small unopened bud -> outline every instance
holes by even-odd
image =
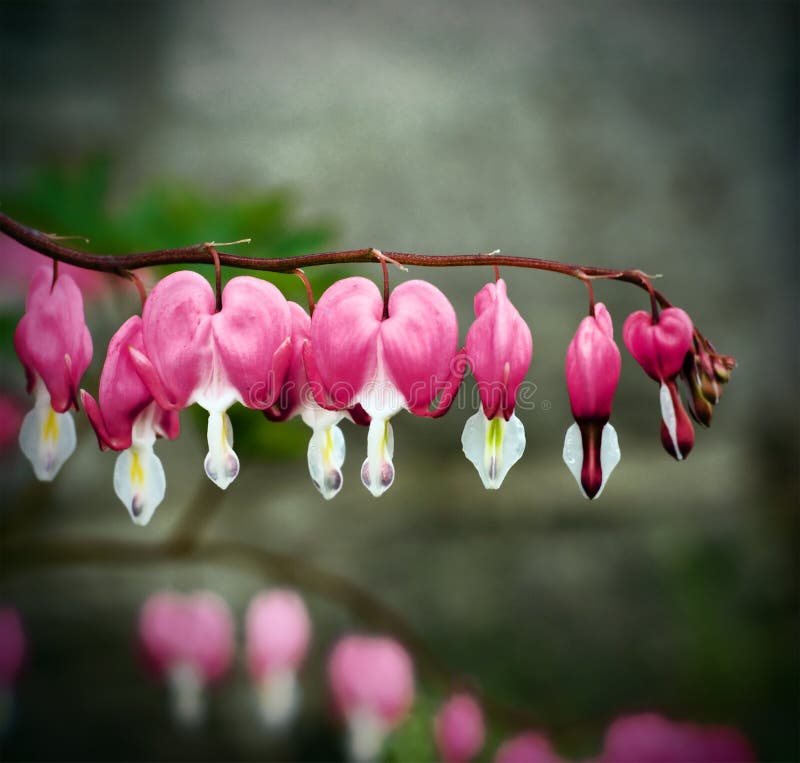
[[[726,383],[729,381],[731,372],[736,365],[736,362],[734,358],[730,356],[720,356],[718,355],[713,357],[713,369],[716,379],[721,383]]]
[[[690,353],[685,358],[682,374],[689,392],[689,412],[694,420],[705,427],[710,426],[713,414],[713,406],[718,398],[710,399],[706,394],[704,385],[707,378],[697,356]]]

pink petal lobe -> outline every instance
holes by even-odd
[[[490,420],[501,413],[507,420],[512,415],[517,391],[529,368],[532,356],[533,347],[530,329],[507,297],[506,284],[502,278],[495,283],[490,283],[484,286],[474,300],[476,319],[467,333],[466,351],[470,366],[477,383],[485,414]]]
[[[675,376],[681,371],[685,356],[692,346],[693,324],[687,313],[679,308],[671,307],[661,311],[657,322],[653,323],[650,313],[643,311],[637,311],[628,316],[623,327],[623,337],[625,345],[646,373],[656,381],[666,380]]]
[[[99,406],[105,425],[105,443],[115,450],[126,450],[131,444],[131,435],[135,419],[153,398],[137,371],[128,349],[132,347],[143,353],[142,322],[140,316],[132,316],[117,331],[110,341],[100,380],[99,391]],[[96,415],[89,414],[93,427],[96,423]],[[102,431],[95,426],[99,439]]]
[[[167,276],[158,283],[148,297],[143,312],[143,334],[145,353],[174,407],[182,409],[193,401],[192,397],[196,390],[206,383],[212,368],[214,347],[211,338],[211,316],[215,314],[216,302],[214,293],[207,281],[200,275],[191,271],[180,271]],[[165,402],[148,381],[148,383],[156,399],[163,408]]]
[[[373,282],[361,277],[352,277],[338,281],[326,290],[317,303],[311,322],[311,345],[318,379],[324,386],[331,403],[340,409],[350,407],[365,384],[374,374],[377,362],[377,338],[380,330],[383,311],[383,302],[381,294]]]
[[[573,415],[577,420],[590,419],[605,421],[609,418],[614,394],[619,380],[621,368],[621,355],[613,339],[613,330],[610,316],[602,303],[596,306],[596,314],[583,319],[567,350],[566,361],[566,380]]]
[[[285,420],[297,414],[301,405],[309,398],[308,379],[303,358],[303,352],[304,344],[310,339],[311,319],[307,312],[295,302],[288,302],[291,321],[291,355],[288,361],[288,368],[286,376],[273,409],[274,414],[265,409],[265,415],[274,420]]]
[[[452,377],[452,362],[456,354],[458,338],[458,327],[455,311],[446,296],[432,284],[417,279],[401,283],[390,295],[388,306],[389,317],[384,320],[380,328],[384,364],[391,379],[405,399],[410,410],[426,408]]]
[[[220,359],[229,383],[235,388],[244,404],[253,408],[263,408],[271,405],[279,387],[283,382],[289,362],[289,354],[274,357],[281,346],[289,338],[291,331],[291,319],[288,304],[279,290],[269,282],[249,276],[232,278],[225,287],[222,297],[222,310],[212,318],[215,351]],[[284,353],[290,348],[287,343]],[[277,360],[279,367],[274,368]]]

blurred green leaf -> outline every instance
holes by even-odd
[[[438,760],[438,756],[433,738],[432,725],[434,716],[438,708],[439,701],[420,688],[417,693],[410,717],[395,731],[388,738],[385,748],[384,760],[391,763],[406,763],[411,760],[417,763],[434,763]]]

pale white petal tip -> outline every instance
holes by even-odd
[[[618,436],[616,430],[610,423],[606,423],[602,432],[601,448],[600,452],[601,468],[603,476],[601,487],[595,497],[598,498],[603,491],[611,474],[621,460],[621,451],[619,445]]]
[[[269,728],[276,729],[286,726],[294,717],[300,704],[300,687],[294,672],[287,670],[271,672],[256,684],[259,711],[262,721]]]
[[[679,461],[683,459],[678,442],[677,433],[677,417],[675,408],[669,388],[663,381],[660,386],[659,397],[663,423],[666,427],[671,439],[675,453],[675,458]]]
[[[601,434],[600,460],[601,464],[602,480],[600,488],[593,498],[597,499],[601,495],[612,472],[620,462],[621,456],[617,434],[614,428],[610,423],[606,423]],[[583,450],[581,432],[577,423],[573,423],[566,432],[562,456],[565,463],[575,479],[583,496],[589,498],[584,489],[581,480],[581,474],[583,463]]]
[[[188,728],[196,728],[204,721],[206,711],[204,685],[201,675],[196,668],[186,663],[179,663],[171,667],[167,675],[169,687],[171,707],[173,716],[177,723]]]
[[[367,709],[352,712],[348,719],[348,745],[349,759],[355,763],[370,763],[378,759],[382,747],[388,732],[386,725],[375,713]]]
[[[24,418],[19,436],[20,448],[32,465],[36,477],[41,481],[49,482],[53,480],[62,466],[74,451],[76,446],[76,432],[74,420],[70,412],[58,413],[51,408],[49,394],[37,397],[35,406]]]
[[[204,469],[209,479],[222,489],[226,489],[239,473],[239,460],[232,448],[233,442],[233,431],[229,416],[224,412],[213,411],[209,413],[207,436],[209,451],[204,462]]]
[[[164,470],[160,460],[154,453],[151,445],[134,446],[120,453],[115,464],[113,481],[115,493],[127,509],[134,524],[145,527],[150,521],[156,509],[165,497],[166,481]]]
[[[486,489],[498,489],[502,484],[511,467],[521,458],[525,448],[525,437],[524,426],[515,414],[507,421],[500,417],[488,421],[481,409],[467,420],[461,438],[463,451],[470,462],[475,466]]]
[[[373,418],[370,424],[368,434],[368,455],[361,468],[361,481],[374,497],[380,497],[393,483],[395,476],[395,471],[392,460],[394,448],[394,440],[392,427],[388,420]]]
[[[583,451],[581,433],[577,423],[573,423],[567,430],[564,443],[562,455],[564,462],[575,479],[583,496],[588,498],[581,482],[581,475],[583,460]]]
[[[315,429],[309,442],[307,455],[309,472],[312,481],[315,487],[326,500],[330,500],[337,495],[342,486],[343,480],[341,469],[345,458],[345,441],[341,429],[335,425]]]

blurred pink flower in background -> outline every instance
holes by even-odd
[[[505,741],[497,751],[494,758],[494,763],[563,763],[562,759],[555,753],[549,740],[543,735],[533,732],[527,732]]]
[[[185,725],[195,725],[202,721],[205,714],[204,690],[207,685],[223,678],[231,663],[234,651],[234,624],[226,602],[214,593],[202,591],[187,595],[171,592],[162,592],[152,595],[145,601],[140,614],[138,632],[140,644],[147,663],[159,678],[165,677],[169,683],[174,717]]]
[[[275,590],[262,593],[252,599],[246,615],[246,648],[248,668],[257,688],[261,714],[267,725],[282,725],[291,719],[295,713],[300,699],[300,689],[297,678],[297,673],[307,654],[311,638],[311,622],[303,600],[296,592],[288,590]]]
[[[440,710],[434,720],[434,735],[438,751],[444,763],[466,763],[475,757],[483,747],[485,736],[485,728],[482,710],[476,700],[469,694],[457,694],[452,696]]]
[[[23,419],[25,415],[25,409],[22,403],[16,396],[4,392],[0,392],[0,453],[3,453],[17,446],[19,433]]]
[[[753,750],[743,735],[734,728],[722,726],[703,726],[690,723],[677,723],[653,713],[620,717],[613,722],[607,731],[602,755],[598,759],[598,763],[754,763],[756,758]]]
[[[12,606],[2,606],[0,610],[0,735],[6,730],[11,721],[13,710],[13,686],[23,666],[27,649],[25,633],[23,629],[21,618],[17,609]]]
[[[348,724],[350,758],[355,761],[371,761],[377,757],[387,735],[405,720],[413,703],[414,695],[414,678],[412,661],[406,650],[392,638],[351,635],[343,638],[335,645],[328,662],[328,676],[335,707]]]
[[[51,259],[20,244],[4,234],[0,233],[0,271],[3,275],[0,279],[0,305],[12,305],[23,300],[35,272],[39,267],[52,263]],[[110,288],[113,282],[120,279],[115,276],[77,267],[64,263],[59,263],[59,274],[70,275],[87,299],[101,298]]]

